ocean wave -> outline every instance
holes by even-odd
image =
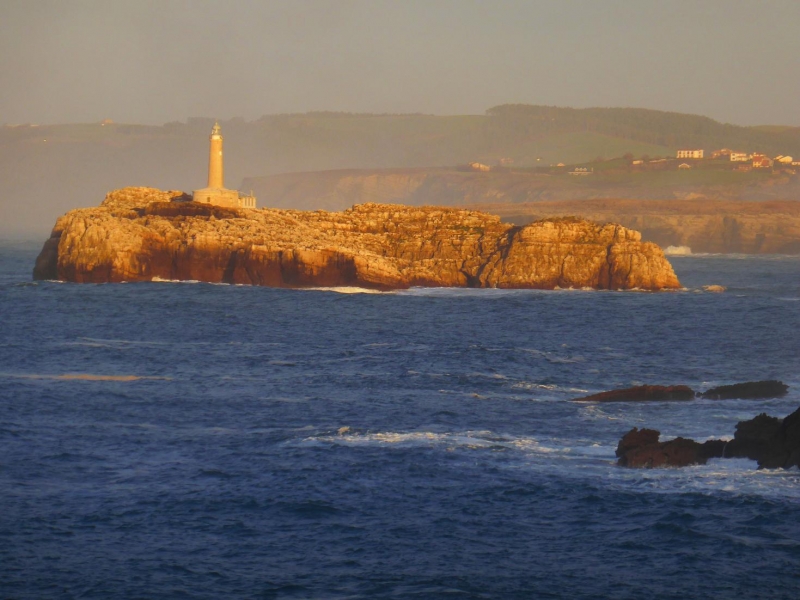
[[[361,447],[382,447],[388,449],[405,450],[413,448],[439,449],[447,452],[460,450],[471,451],[507,452],[505,464],[512,468],[532,469],[539,473],[548,472],[560,478],[586,480],[587,478],[601,480],[605,486],[636,493],[679,494],[693,492],[709,495],[725,494],[763,497],[800,499],[800,471],[796,469],[784,470],[758,470],[755,462],[747,459],[712,459],[705,465],[697,465],[676,469],[627,469],[616,466],[615,443],[577,439],[539,438],[531,436],[518,436],[483,430],[474,430],[446,432],[428,431],[387,431],[375,432],[355,431],[345,426],[329,433],[303,438],[298,443]]]
[[[350,427],[344,426],[335,433],[309,437],[301,440],[305,443],[330,443],[354,446],[373,445],[392,447],[407,447],[411,446],[477,449],[493,449],[522,450],[528,452],[549,454],[563,452],[565,448],[560,448],[550,445],[545,445],[535,438],[521,437],[496,433],[485,430],[457,432],[436,432],[428,431],[394,432],[390,431],[370,433],[351,432]]]

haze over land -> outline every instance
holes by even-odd
[[[706,115],[721,121],[747,125],[774,124],[800,125],[798,68],[800,3],[778,0],[747,3],[719,0],[659,2],[655,1],[473,0],[354,0],[212,1],[4,0],[0,20],[0,76],[3,82],[0,123],[55,123],[98,122],[106,117],[125,123],[159,124],[192,116],[254,119],[266,114],[330,110],[379,113],[481,114],[488,107],[507,102],[567,106],[632,106]]]
[[[800,80],[792,74],[798,71],[800,4],[776,1],[743,6],[726,2],[471,2],[443,0],[435,3],[351,1],[259,2],[10,2],[3,2],[0,34],[0,232],[4,235],[44,235],[58,215],[73,207],[97,204],[107,191],[133,184],[190,191],[204,184],[208,133],[213,118],[221,118],[226,146],[226,183],[232,187],[266,176],[295,171],[456,166],[467,162],[513,158],[516,168],[551,162],[575,163],[630,154],[667,155],[682,146],[800,154],[798,140]],[[485,112],[489,107],[515,103],[543,106],[624,106],[707,115],[712,119],[632,111],[609,113],[564,111],[520,119]],[[770,128],[724,126],[725,121],[746,126],[778,124]],[[310,114],[306,111],[341,111],[358,114]]]

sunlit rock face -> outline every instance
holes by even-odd
[[[342,212],[226,208],[190,202],[185,194],[146,188],[126,188],[110,193],[99,207],[74,210],[60,218],[37,260],[33,277],[78,282],[113,282],[164,279],[249,284],[279,287],[350,286],[384,289],[431,286],[554,289],[559,288],[630,289],[655,290],[680,288],[676,275],[658,245],[641,241],[640,233],[614,224],[601,225],[573,218],[547,219],[520,228],[502,223],[498,217],[478,212],[436,207],[411,207],[399,205],[363,204]]]

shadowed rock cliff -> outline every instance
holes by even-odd
[[[36,263],[34,278],[82,282],[146,281],[154,278],[252,284],[279,287],[350,286],[391,289],[413,286],[447,286],[552,289],[558,287],[661,290],[681,287],[658,245],[641,242],[640,233],[614,224],[601,225],[573,218],[547,219],[520,228],[502,223],[498,217],[477,212],[435,207],[365,204],[338,213],[267,209],[229,209],[192,203],[180,192],[165,192],[149,188],[127,188],[110,193],[99,208],[73,210],[58,220]]]

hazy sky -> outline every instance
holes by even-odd
[[[486,0],[256,0],[250,1],[156,0],[0,0],[0,124],[86,122],[110,118],[119,122],[160,123],[195,116],[256,118],[264,114],[318,110],[476,114],[502,102],[571,106],[633,106],[701,114],[734,124],[800,124],[800,0]]]

